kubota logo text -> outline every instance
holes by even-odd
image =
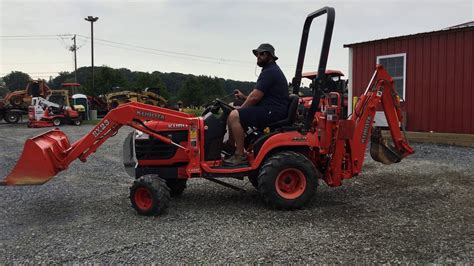
[[[163,114],[150,112],[140,111],[139,110],[135,113],[139,116],[145,117],[147,118],[151,118],[159,120],[165,120],[165,116]]]
[[[365,122],[363,132],[362,134],[361,143],[365,143],[367,139],[368,133],[370,126],[372,118],[371,116],[368,116]]]

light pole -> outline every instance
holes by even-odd
[[[85,18],[83,18],[87,21],[91,22],[91,50],[92,68],[92,91],[94,91],[94,55],[93,30],[93,23],[97,21],[99,18],[97,17],[89,16]]]

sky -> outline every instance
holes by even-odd
[[[72,37],[76,33],[77,47],[77,67],[91,66],[91,23],[83,19],[88,16],[100,17],[94,24],[94,65],[148,72],[177,72],[255,82],[261,69],[256,66],[256,58],[250,51],[262,43],[271,43],[275,48],[279,63],[289,82],[294,75],[303,24],[307,15],[325,6],[335,7],[336,19],[327,69],[338,69],[348,74],[349,52],[343,45],[377,39],[433,31],[474,20],[474,0],[409,1],[405,0],[390,0],[298,1],[239,1],[195,0],[153,1],[149,0],[133,1],[103,0],[99,1],[57,0],[0,0],[0,77],[14,71],[26,72],[33,78],[54,78],[61,71],[74,72],[74,53],[68,49],[73,45]],[[317,69],[325,19],[325,15],[313,21],[305,60],[304,71],[313,71]]]

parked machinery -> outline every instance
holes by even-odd
[[[14,91],[7,94],[4,99],[0,100],[0,120],[3,119],[8,123],[17,123],[21,119],[22,115],[27,113],[28,107],[31,103],[32,97],[48,97],[51,93],[51,89],[49,88],[44,80],[32,80],[27,83],[26,89]]]
[[[70,107],[66,105],[62,105],[52,102],[40,97],[32,97],[32,104],[29,108],[28,113],[29,119],[28,123],[28,127],[41,127],[58,126],[62,124],[73,124],[77,126],[81,125],[82,121],[81,117],[79,112]]]
[[[48,86],[44,80],[32,80],[28,82],[26,89],[14,91],[7,94],[3,100],[5,105],[10,105],[14,108],[27,108],[31,103],[32,97],[40,97],[47,98],[51,94],[51,90]]]
[[[107,104],[109,110],[113,109],[117,107],[121,104],[131,102],[136,102],[143,103],[155,106],[165,107],[167,103],[167,100],[160,96],[157,92],[155,88],[147,88],[143,91],[137,91],[139,92],[131,91],[120,91],[106,94]]]

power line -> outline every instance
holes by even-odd
[[[11,38],[5,39],[0,39],[3,41],[33,41],[50,40],[57,40],[57,38],[51,38],[47,37],[49,38],[27,38],[15,39]]]
[[[219,64],[233,66],[237,66],[242,67],[243,65],[242,63],[238,64],[239,63],[233,63],[221,62],[213,60],[209,60],[197,58],[192,58],[181,56],[166,54],[161,53],[157,53],[150,51],[145,51],[132,48],[118,46],[109,44],[103,43],[98,42],[97,44],[100,45],[121,49],[149,54],[154,55],[160,56],[164,56],[182,59],[200,62],[215,64]]]
[[[39,64],[37,65],[46,64],[54,64],[65,63],[69,63],[69,61],[60,61],[58,62],[23,62],[7,63],[0,63],[0,65],[32,65]]]
[[[234,62],[247,63],[251,63],[248,61],[239,60],[233,59],[229,59],[216,57],[204,56],[186,53],[172,51],[153,48],[146,47],[135,45],[127,44],[113,41],[105,40],[106,39],[93,38],[96,40],[108,43],[136,48],[158,52],[169,54],[198,58],[204,59],[208,59],[216,61],[225,62]],[[89,39],[91,38],[80,34],[76,35],[85,38]]]
[[[64,71],[57,71],[53,72],[30,72],[26,73],[30,75],[31,74],[57,74],[61,72],[66,72]],[[7,73],[0,73],[0,75],[7,75],[11,73],[11,72]]]
[[[73,36],[73,34],[66,33],[68,34],[64,34],[46,35],[0,35],[0,38],[8,38],[12,37],[16,38],[31,37],[55,37],[55,38],[59,36]]]

